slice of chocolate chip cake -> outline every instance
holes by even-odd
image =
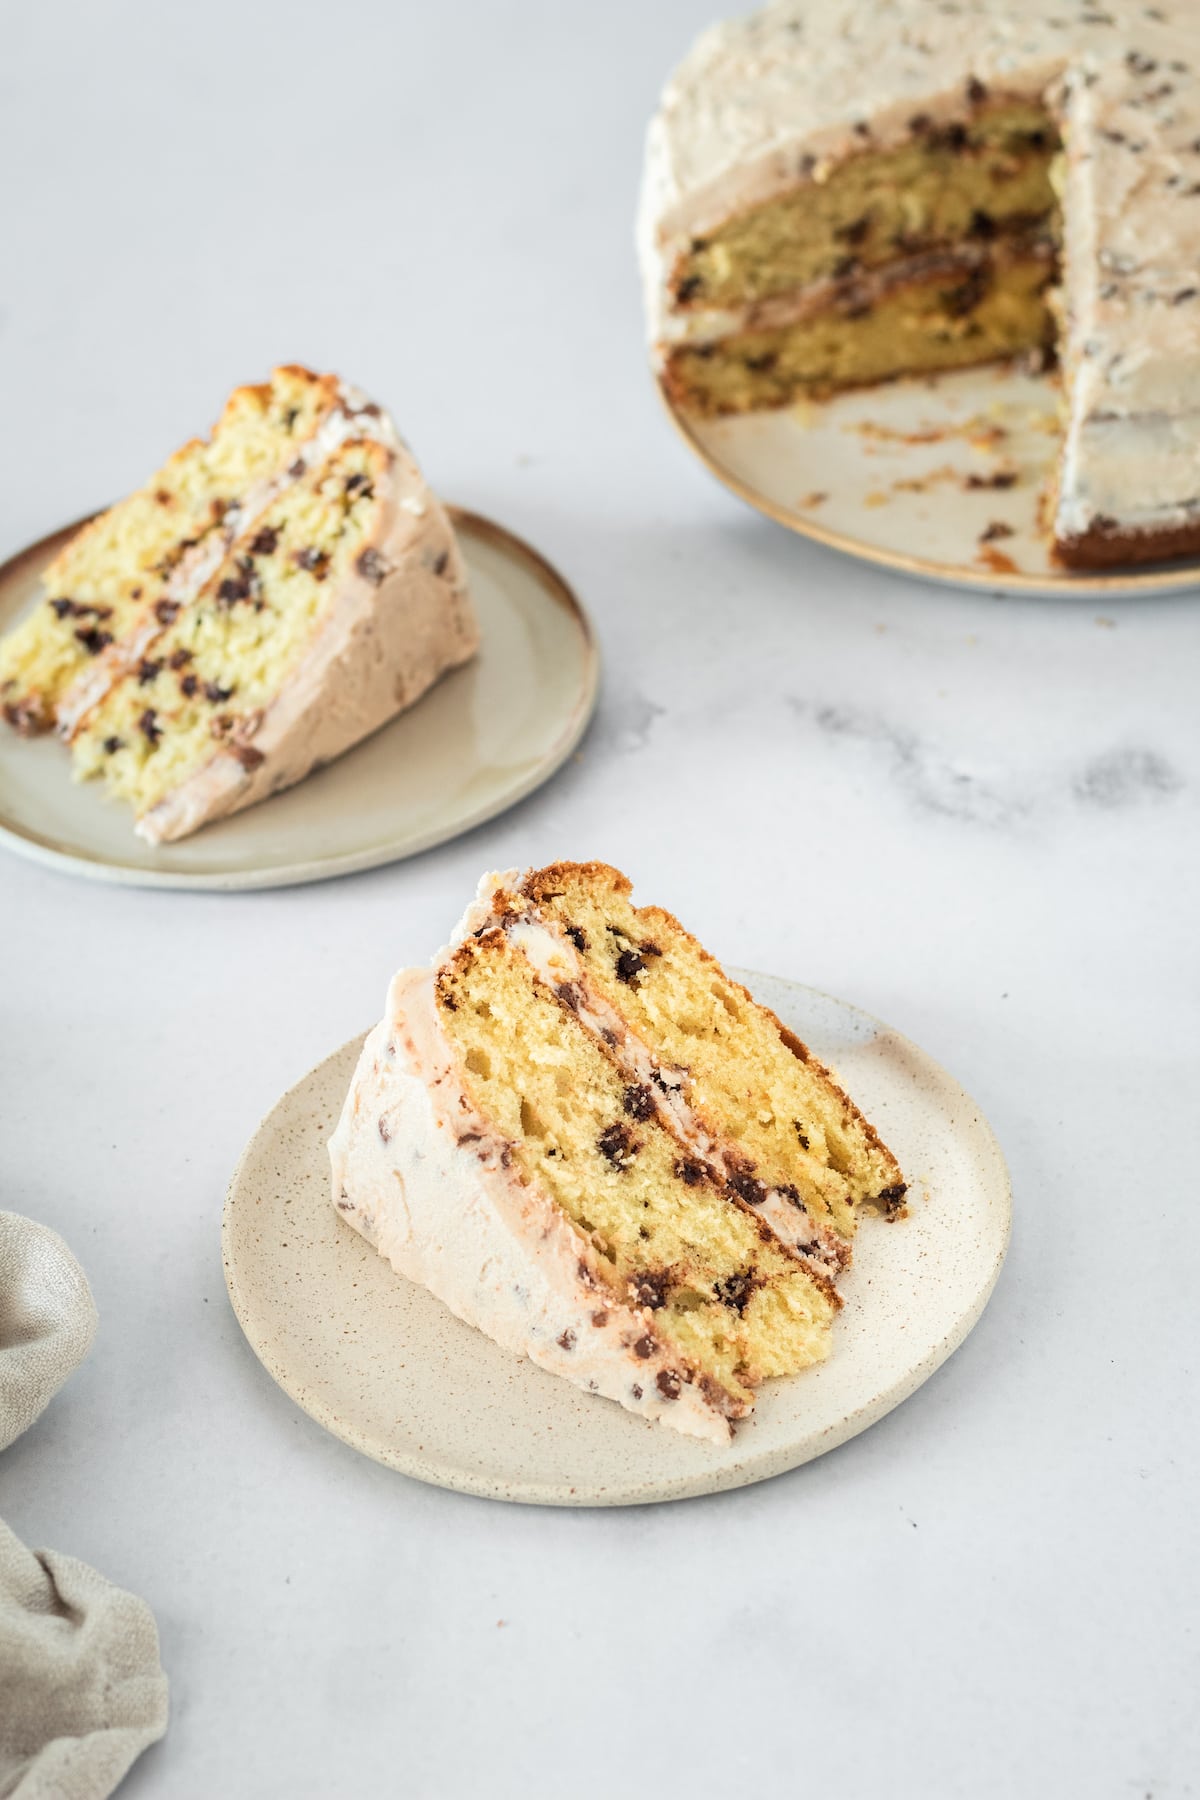
[[[465,571],[449,520],[385,412],[336,377],[284,366],[265,385],[235,391],[210,439],[185,445],[141,490],[77,532],[44,573],[44,597],[0,645],[0,705],[9,724],[24,734],[56,728],[70,745],[77,778],[101,777],[110,794],[134,807],[137,833],[153,842],[173,841],[302,779],[415,701],[444,671],[470,658],[478,642]]]
[[[839,1300],[836,1288],[863,1207],[894,1217],[903,1211],[905,1182],[890,1152],[826,1069],[665,911],[632,906],[628,879],[603,864],[566,864],[486,878],[450,944],[427,970],[403,970],[392,982],[384,1019],[368,1037],[331,1146],[334,1206],[403,1274],[427,1286],[461,1317],[544,1368],[689,1434],[725,1442],[764,1379],[794,1373],[826,1357]]]

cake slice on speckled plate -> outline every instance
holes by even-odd
[[[331,1144],[333,1205],[402,1274],[428,1287],[462,1318],[546,1369],[688,1434],[724,1443],[764,1379],[793,1373],[826,1357],[839,1300],[835,1285],[864,1207],[892,1217],[903,1211],[905,1183],[894,1158],[826,1069],[665,911],[632,905],[628,879],[605,864],[568,864],[486,877],[448,946],[428,969],[402,970],[391,983],[384,1020],[369,1034]]]

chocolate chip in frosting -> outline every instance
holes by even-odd
[[[764,1184],[746,1171],[737,1171],[727,1177],[726,1185],[728,1190],[750,1205],[757,1207],[765,1203],[768,1192]]]
[[[577,1341],[575,1332],[568,1327],[559,1336],[556,1341],[559,1347],[568,1352],[574,1349]]]
[[[658,1372],[656,1378],[656,1384],[662,1396],[670,1401],[678,1398],[681,1388],[681,1378],[675,1370],[663,1369]]]
[[[377,550],[368,547],[359,556],[355,565],[358,572],[373,585],[379,587],[387,574],[387,566]]]
[[[261,765],[265,759],[264,752],[248,744],[234,742],[227,746],[230,753],[246,772],[252,771]]]
[[[648,1359],[655,1353],[655,1340],[648,1334],[639,1338],[632,1346],[634,1352],[637,1357],[644,1360]]]

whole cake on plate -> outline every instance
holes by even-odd
[[[110,794],[134,807],[137,833],[153,842],[172,841],[295,783],[413,703],[442,673],[472,656],[478,640],[464,565],[450,522],[385,412],[339,378],[281,366],[266,384],[235,390],[210,438],[185,444],[139,491],[82,527],[44,572],[42,601],[0,644],[0,706],[8,723],[24,734],[56,729],[69,744],[77,777],[101,776]]]
[[[486,877],[448,946],[427,969],[402,970],[391,982],[384,1019],[368,1036],[331,1145],[333,1205],[401,1273],[428,1287],[460,1317],[549,1371],[683,1432],[723,1443],[765,1378],[790,1374],[825,1358],[858,1218],[864,1207],[892,1217],[904,1210],[905,1183],[893,1156],[827,1070],[664,910],[632,905],[628,879],[603,864],[568,864]]]
[[[1200,551],[1200,10],[1189,0],[790,0],[706,32],[670,81],[649,134],[639,229],[652,341],[665,390],[679,408],[707,416],[745,412],[911,372],[941,370],[1055,347],[1061,367],[1064,438],[1051,510],[1054,551],[1064,563],[1088,568]]]

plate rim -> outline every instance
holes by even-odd
[[[558,740],[525,778],[449,826],[435,825],[396,848],[395,841],[328,857],[313,857],[267,869],[196,871],[155,870],[60,848],[0,819],[0,847],[60,873],[113,886],[171,891],[248,892],[307,884],[357,873],[399,862],[462,836],[522,802],[557,773],[579,745],[591,721],[598,700],[602,660],[597,632],[588,610],[561,572],[528,541],[488,516],[450,502],[442,502],[456,531],[480,541],[524,565],[541,589],[569,615],[579,632],[583,650],[582,681],[570,715]],[[101,508],[28,544],[0,563],[0,585],[24,573],[23,565],[48,557],[54,545],[67,539],[105,509]]]
[[[1013,1214],[1012,1176],[995,1132],[981,1107],[944,1066],[905,1035],[854,1004],[792,979],[727,965],[727,973],[754,993],[754,983],[768,980],[838,1008],[871,1029],[872,1035],[885,1034],[912,1052],[939,1076],[971,1113],[996,1186],[1000,1231],[994,1262],[973,1301],[952,1327],[899,1381],[804,1442],[798,1454],[793,1447],[771,1449],[708,1473],[699,1472],[657,1482],[652,1493],[617,1482],[611,1491],[588,1488],[582,1495],[536,1479],[516,1482],[430,1462],[417,1453],[388,1450],[337,1417],[334,1408],[309,1391],[283,1367],[252,1327],[253,1309],[240,1294],[234,1250],[234,1211],[246,1166],[263,1132],[300,1087],[353,1048],[357,1052],[372,1027],[346,1041],[297,1078],[262,1116],[244,1146],[228,1183],[222,1209],[221,1251],[227,1294],[236,1320],[255,1357],[287,1397],[322,1429],[374,1462],[429,1485],[482,1498],[518,1504],[574,1507],[651,1505],[725,1492],[771,1479],[814,1460],[862,1433],[912,1396],[966,1340],[988,1306],[1002,1271],[1011,1241]]]
[[[1154,594],[1181,594],[1200,583],[1200,559],[1139,575],[1065,570],[1060,577],[990,571],[959,564],[942,563],[904,552],[883,549],[827,527],[777,504],[729,469],[705,446],[688,417],[675,405],[660,374],[650,370],[661,403],[675,431],[702,465],[729,491],[759,513],[793,533],[860,562],[939,585],[1003,595],[1082,600],[1133,598]]]

